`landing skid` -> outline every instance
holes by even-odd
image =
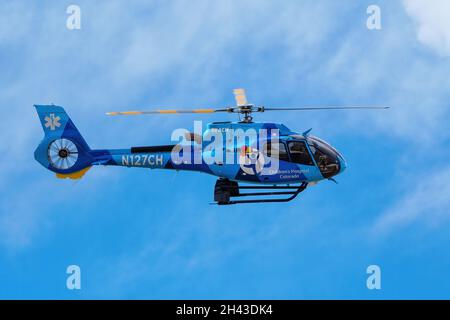
[[[293,200],[299,194],[306,189],[308,183],[304,182],[297,186],[292,186],[288,185],[284,186],[274,185],[275,186],[253,185],[239,186],[237,182],[226,179],[218,179],[216,182],[214,192],[214,200],[219,205],[226,205],[248,203],[258,203],[281,202],[287,202]],[[268,198],[245,200],[234,200],[231,198],[246,197],[254,197],[277,196],[281,196],[285,195],[288,197],[280,198]],[[241,193],[241,190],[270,190],[266,192],[249,192]],[[274,191],[276,190],[287,190],[285,191]]]

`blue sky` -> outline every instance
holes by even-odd
[[[76,1],[82,10],[82,30],[66,30],[66,7],[73,2],[0,1],[0,115],[2,119],[0,152],[0,298],[153,298],[280,298],[295,299],[328,298],[450,298],[450,234],[449,102],[450,72],[450,6],[444,0],[366,1],[180,1]],[[93,168],[78,182],[57,179],[33,160],[33,152],[43,135],[33,104],[52,103],[64,106],[92,148],[112,148],[168,143],[173,128],[190,128],[197,116],[107,118],[105,111],[163,106],[192,107],[219,107],[233,103],[232,88],[245,87],[250,101],[270,106],[385,104],[393,107],[388,111],[260,114],[258,121],[278,121],[299,132],[312,127],[314,133],[336,146],[347,158],[348,168],[338,179],[338,185],[326,181],[309,189],[291,203],[220,207],[211,205],[215,177],[195,173],[104,167]],[[82,290],[67,291],[65,268],[72,263],[81,266]],[[373,263],[382,267],[382,290],[366,289],[366,268]],[[372,3],[381,7],[382,31],[368,31],[366,8]],[[233,116],[205,116],[203,121],[234,120]]]

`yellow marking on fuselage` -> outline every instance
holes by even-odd
[[[90,166],[78,171],[73,173],[67,174],[56,173],[56,177],[62,179],[67,179],[65,178],[74,179],[79,179],[92,167]]]

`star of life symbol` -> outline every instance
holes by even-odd
[[[60,117],[58,116],[55,117],[55,114],[50,114],[50,115],[45,117],[44,120],[46,121],[45,126],[46,128],[50,128],[52,131],[56,129],[56,127],[60,127],[62,125],[59,123]]]

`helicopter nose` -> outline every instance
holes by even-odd
[[[340,163],[340,167],[339,174],[345,171],[346,167],[347,167],[347,163],[343,156],[339,153],[338,154],[339,161]]]

